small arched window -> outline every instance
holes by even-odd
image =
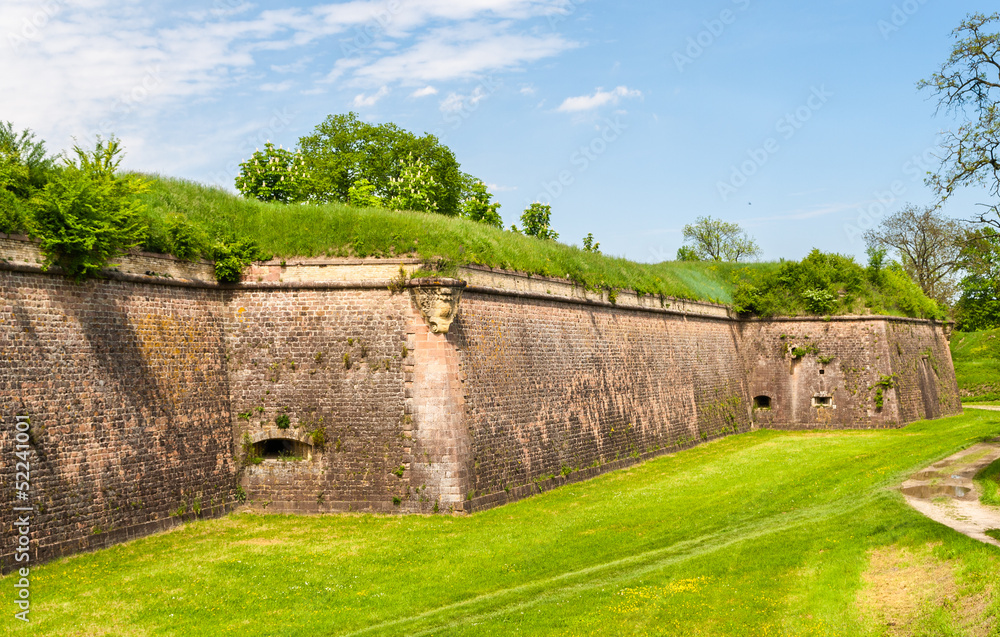
[[[771,398],[766,395],[760,395],[754,397],[753,403],[754,409],[761,410],[767,410],[771,409]]]

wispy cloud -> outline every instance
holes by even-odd
[[[601,88],[597,89],[593,95],[588,95],[566,98],[557,109],[560,112],[578,112],[592,110],[607,105],[617,105],[623,98],[639,98],[643,94],[638,90],[631,90],[624,86],[620,86],[610,91],[605,91]]]
[[[412,92],[410,96],[414,98],[421,98],[430,96],[438,94],[438,90],[434,87],[429,85],[425,87]]]
[[[389,94],[389,88],[383,85],[377,92],[370,95],[360,94],[356,96],[353,101],[353,107],[356,108],[370,107],[375,105],[380,100]]]

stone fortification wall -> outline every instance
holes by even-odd
[[[410,461],[404,397],[404,368],[413,361],[407,349],[407,331],[410,323],[408,294],[391,294],[385,289],[246,289],[229,292],[227,307],[227,338],[232,420],[227,423],[235,434],[233,445],[245,452],[248,435],[252,444],[268,439],[295,439],[305,444],[304,453],[291,453],[307,460],[268,460],[247,466],[243,483],[254,504],[276,512],[353,510],[392,511],[407,495],[410,480],[395,473]],[[288,429],[277,429],[278,418],[283,415],[288,418]],[[322,440],[313,438],[316,431],[322,431]]]
[[[15,484],[31,477],[27,502],[36,508],[31,527],[32,551],[37,560],[105,545],[170,526],[199,512],[204,515],[220,514],[232,506],[237,483],[228,427],[230,419],[223,332],[225,313],[221,295],[205,290],[109,280],[76,284],[58,276],[0,269],[0,511],[0,559],[5,570],[11,567],[15,540],[12,507],[26,502],[15,500]],[[26,466],[16,466],[14,417],[30,416],[32,452]]]
[[[840,317],[829,321],[821,319],[782,319],[742,322],[741,333],[745,355],[749,363],[749,391],[758,403],[753,413],[754,421],[760,426],[780,428],[868,428],[897,427],[912,421],[961,412],[944,325],[925,321],[888,317]]]
[[[467,462],[469,508],[475,510],[529,494],[561,481],[590,475],[726,434],[750,429],[746,383],[735,325],[729,320],[672,313],[621,309],[612,306],[511,295],[503,296],[470,290],[463,296],[460,312],[448,335],[460,362],[470,446]]]
[[[930,322],[876,317],[739,321],[724,306],[623,293],[611,299],[562,280],[465,267],[458,275],[467,283],[401,279],[420,264],[404,259],[273,262],[255,266],[238,286],[215,284],[211,265],[137,253],[123,258],[106,279],[76,284],[40,270],[37,249],[27,240],[0,236],[0,520],[2,568],[8,569],[14,544],[14,417],[32,417],[31,502],[37,509],[31,542],[36,560],[96,547],[164,528],[197,515],[218,515],[243,500],[268,512],[348,511],[417,512],[475,511],[751,427],[891,427],[960,410],[944,327]],[[754,408],[755,398],[768,400],[767,408]]]

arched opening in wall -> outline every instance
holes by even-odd
[[[755,410],[771,410],[771,397],[764,395],[754,396],[753,402],[753,406]]]
[[[302,442],[296,440],[277,438],[271,438],[254,443],[253,448],[254,456],[266,460],[301,460],[308,459],[310,455],[308,445]]]

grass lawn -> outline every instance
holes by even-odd
[[[958,383],[963,395],[962,401],[966,403],[999,405],[1000,401],[1000,329],[978,332],[953,332],[951,340],[951,348]]]
[[[1000,615],[1000,551],[940,526],[908,508],[893,487],[914,471],[977,441],[1000,434],[1000,413],[980,411],[891,431],[796,433],[762,431],[731,437],[472,516],[281,516],[242,514],[189,524],[173,531],[31,569],[32,621],[29,626],[13,620],[13,577],[2,578],[9,617],[2,622],[7,634],[68,635],[748,635],[1000,634],[995,621],[991,632],[962,632],[981,618]]]

